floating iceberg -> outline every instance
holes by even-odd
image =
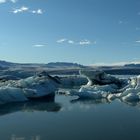
[[[31,99],[36,99],[48,96],[54,96],[55,92],[56,91],[59,84],[59,81],[55,78],[49,75],[45,72],[43,72],[36,75],[25,79],[17,80],[10,80],[2,82],[0,82],[0,104],[8,103],[10,102],[14,102],[27,101]]]
[[[92,71],[82,70],[81,72],[80,70],[80,75],[84,76],[88,79],[88,83],[85,85],[81,86],[81,87],[78,92],[73,90],[69,93],[72,95],[76,95],[80,97],[79,98],[83,99],[87,98],[92,99],[100,99],[105,98],[109,100],[113,100],[117,98],[120,99],[125,102],[125,101],[128,102],[139,101],[140,99],[140,76],[129,78],[131,79],[124,79],[118,78],[114,76],[109,75],[102,71]]]
[[[0,104],[2,104],[12,102],[18,102],[32,100],[30,99],[35,100],[41,98],[50,97],[54,96],[56,91],[58,91],[58,89],[64,89],[61,93],[65,92],[65,87],[66,88],[69,88],[69,91],[70,95],[75,95],[82,99],[96,99],[98,100],[103,99],[111,101],[117,98],[124,102],[131,102],[135,101],[135,102],[140,100],[140,76],[138,76],[126,79],[122,78],[118,78],[114,76],[105,73],[105,72],[101,71],[85,70],[81,70],[80,72],[80,76],[73,76],[61,77],[55,76],[53,77],[44,72],[39,73],[34,76],[29,77],[24,79],[16,80],[6,80],[7,79],[11,77],[7,76],[4,80],[0,80]],[[70,90],[74,87],[80,87],[80,89],[78,90]]]

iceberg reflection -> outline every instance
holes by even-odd
[[[38,111],[45,112],[43,111],[52,112],[57,112],[61,109],[61,105],[60,104],[55,102],[54,99],[54,98],[52,99],[35,100],[31,101],[23,102],[16,103],[18,102],[14,103],[9,103],[1,105],[0,106],[0,116],[5,115],[12,113],[19,112],[19,111],[22,112],[31,112]]]
[[[114,100],[109,100],[106,98],[96,99],[84,98],[86,99],[82,98],[76,98],[78,99],[74,99],[69,102],[73,103],[71,104],[78,103],[85,105],[92,105],[93,104],[94,105],[105,104],[109,104]],[[133,101],[124,101],[120,99],[116,98],[118,99],[113,99],[116,100],[130,106],[136,107],[140,108],[140,101],[139,100],[135,101],[137,100]]]
[[[93,104],[101,104],[112,103],[110,101],[105,98],[99,99],[89,99],[77,98],[79,99],[74,99],[69,102],[74,103],[87,104],[85,105],[90,104],[88,105]]]

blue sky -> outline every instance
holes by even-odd
[[[0,59],[3,60],[15,62],[30,63],[35,63],[62,62],[76,62],[82,64],[107,64],[125,62],[140,62],[140,0],[0,0]]]

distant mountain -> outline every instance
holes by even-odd
[[[61,62],[53,62],[46,64],[41,64],[37,63],[39,64],[33,63],[14,63],[0,60],[0,68],[16,67],[41,67],[56,68],[85,68],[85,66],[75,63]]]
[[[136,64],[132,63],[133,64],[126,64],[123,66],[127,67],[131,67],[140,68],[140,64]]]
[[[16,63],[4,61],[0,60],[0,68],[4,68],[13,67],[33,67],[42,66],[43,64],[27,63]]]
[[[15,66],[16,64],[17,63],[13,63],[5,61],[0,60],[0,67],[4,68],[5,67]]]
[[[84,68],[86,67],[80,64],[75,63],[61,62],[52,62],[45,65],[50,68]]]

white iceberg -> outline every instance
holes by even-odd
[[[117,78],[114,76],[109,75],[102,71],[95,71],[83,70],[79,72],[81,76],[85,76],[88,80],[88,82],[86,85],[80,86],[82,87],[78,90],[80,91],[71,91],[70,95],[76,95],[80,97],[78,98],[85,98],[96,99],[100,99],[105,98],[109,100],[113,100],[117,98],[122,100],[123,101],[131,102],[140,100],[140,76],[133,77],[129,79],[125,79]]]
[[[53,77],[44,72],[41,73],[36,75],[25,79],[17,80],[10,80],[3,82],[0,83],[0,104],[11,102],[15,102],[26,101],[32,99],[37,99],[46,96],[54,96],[55,92],[56,91],[59,84],[59,81]]]

